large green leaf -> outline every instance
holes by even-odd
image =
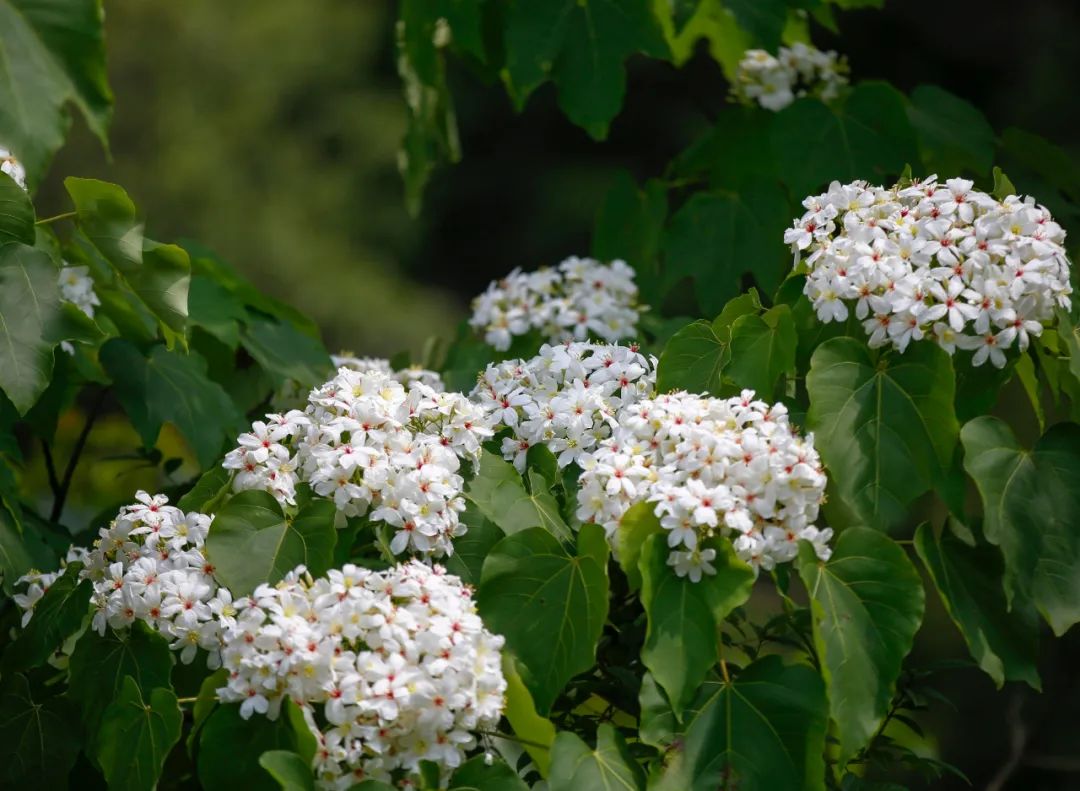
[[[30,554],[15,513],[10,510],[0,501],[0,573],[2,573],[2,588],[5,594],[11,595],[16,580],[30,570],[34,566],[34,561]]]
[[[790,267],[790,257],[783,245],[776,243],[790,222],[791,212],[784,191],[774,182],[759,180],[742,186],[738,191],[718,190],[696,193],[674,215],[666,231],[663,246],[665,262],[665,288],[671,289],[684,277],[693,278],[698,302],[706,314],[717,314],[727,301],[742,291],[741,282],[744,273],[750,272],[759,286],[771,293]]]
[[[595,536],[598,530],[603,543],[602,527],[584,524],[579,535],[579,553],[571,556],[553,535],[537,526],[508,536],[492,548],[485,562],[477,596],[478,608],[488,629],[505,637],[509,648],[521,662],[523,680],[541,714],[548,714],[555,699],[571,677],[588,669],[594,664],[596,647],[608,613],[608,584],[606,558],[601,562],[595,555]]]
[[[770,139],[771,127],[775,114],[758,109],[735,105],[722,109],[718,114],[715,125],[671,162],[675,176],[683,178],[707,174],[712,185],[736,188],[759,179],[776,180],[780,177],[774,162]]]
[[[484,450],[475,476],[468,484],[466,496],[482,514],[509,535],[534,527],[542,527],[561,541],[570,542],[573,537],[571,529],[567,526],[560,513],[557,501],[539,473],[534,470],[529,472],[532,492],[528,491],[514,466],[493,453]]]
[[[79,580],[82,563],[72,563],[53,583],[35,606],[31,621],[5,652],[3,660],[4,673],[26,670],[43,664],[69,636],[78,631],[87,615],[92,586],[89,580]]]
[[[259,765],[268,772],[278,783],[283,791],[314,791],[315,787],[312,769],[297,753],[286,750],[270,750],[262,754],[259,759]]]
[[[92,131],[102,139],[111,111],[112,97],[107,84],[102,24],[103,11],[99,0],[0,0],[0,85],[0,140],[17,155],[26,168],[31,185],[39,183],[53,154],[62,146],[70,124],[66,106],[70,101],[79,107]]]
[[[32,247],[35,242],[35,214],[33,206],[27,193],[10,177],[5,173],[0,173],[0,246],[9,242],[16,242]]]
[[[246,720],[240,716],[238,705],[218,705],[202,727],[197,758],[197,771],[199,783],[207,791],[278,791],[279,785],[260,764],[260,759],[266,752],[280,750],[296,752],[297,738],[288,718],[284,717],[272,720],[262,716],[253,716]]]
[[[1005,564],[1004,584],[1009,608],[1016,609],[1026,600],[1034,603],[1058,636],[1080,620],[1080,492],[1080,426],[1070,422],[1051,427],[1030,450],[1022,447],[1007,424],[988,415],[968,422],[960,433],[965,452],[964,467],[974,480],[982,498],[984,515],[983,530],[987,540],[1001,548]]]
[[[616,532],[615,556],[625,575],[632,590],[640,590],[642,583],[642,576],[640,568],[640,559],[646,539],[662,530],[659,520],[655,513],[655,504],[650,502],[639,502],[629,508],[620,519]]]
[[[174,693],[170,689],[152,688],[146,697],[132,676],[125,676],[118,695],[106,709],[101,720],[98,744],[97,758],[110,788],[128,791],[153,791],[162,773],[166,758],[172,748],[180,739],[183,716]]]
[[[919,147],[927,174],[936,173],[957,176],[967,171],[980,176],[988,175],[994,159],[995,136],[992,128],[983,114],[968,102],[936,86],[920,85],[912,92],[908,114],[917,135]]]
[[[964,638],[973,657],[999,688],[1007,681],[1024,681],[1036,689],[1041,688],[1037,666],[1038,634],[1038,615],[1028,602],[1019,602],[1009,613],[1002,584],[1004,569],[1001,551],[985,544],[969,546],[959,539],[952,530],[944,530],[938,536],[930,525],[923,523],[915,534],[915,547],[938,591],[945,606]]]
[[[48,336],[48,329],[58,320],[60,300],[57,280],[58,270],[44,251],[16,243],[0,246],[0,386],[20,414],[25,414],[47,387],[53,364],[53,345]]]
[[[316,576],[323,574],[332,564],[336,533],[334,526],[335,506],[330,500],[314,499],[303,507],[295,517],[287,517],[274,497],[267,492],[254,490],[237,493],[217,512],[206,540],[206,552],[219,580],[236,595],[248,595],[261,583],[277,583],[290,571],[303,564]]]
[[[596,750],[592,749],[579,737],[571,732],[560,732],[554,742],[548,786],[551,791],[644,791],[645,777],[643,770],[630,754],[625,741],[611,724],[603,723],[598,726]]]
[[[54,696],[43,699],[34,694],[25,675],[6,673],[0,688],[0,785],[7,788],[61,789],[69,787],[68,776],[80,751],[81,735],[78,725],[78,710],[68,698]]]
[[[688,325],[671,337],[660,356],[657,369],[657,392],[664,393],[676,390],[684,390],[691,393],[719,393],[721,388],[721,374],[730,352],[728,346],[714,328],[712,322],[700,320]]]
[[[806,383],[810,404],[806,422],[815,433],[815,443],[829,471],[830,484],[843,501],[865,524],[883,529],[902,523],[907,517],[907,503],[932,487],[950,462],[959,431],[953,407],[954,381],[950,358],[940,347],[928,342],[914,344],[903,353],[870,351],[862,341],[851,338],[836,338],[823,343],[813,354]]]
[[[453,791],[528,791],[528,786],[514,771],[509,765],[502,761],[496,761],[489,763],[485,756],[479,755],[468,760],[455,770],[451,778],[449,788]]]
[[[637,283],[642,294],[653,294],[659,279],[658,259],[663,227],[668,211],[667,188],[662,182],[655,180],[647,182],[641,190],[627,172],[619,170],[598,211],[592,237],[592,254],[600,260],[624,259],[635,270]]]
[[[504,654],[502,663],[504,676],[507,682],[506,701],[504,714],[515,734],[524,740],[522,746],[532,759],[542,776],[547,776],[550,764],[550,751],[556,737],[556,729],[551,721],[537,713],[534,701],[519,672],[520,663],[511,654]]]
[[[712,563],[717,573],[693,582],[687,577],[679,577],[667,562],[669,551],[665,534],[653,534],[644,541],[639,562],[642,579],[641,599],[648,619],[646,638],[641,653],[642,661],[667,694],[677,716],[691,702],[697,689],[718,659],[718,631],[724,618],[749,598],[754,579],[753,570],[735,556],[733,548],[727,540],[716,541],[717,556]]]
[[[484,561],[490,551],[505,535],[504,531],[480,513],[474,504],[468,503],[460,520],[469,528],[463,536],[456,537],[453,542],[454,554],[443,560],[448,572],[456,575],[465,583],[475,586],[479,585]]]
[[[819,675],[806,665],[785,665],[779,657],[771,654],[751,664],[728,681],[713,677],[701,688],[693,705],[686,710],[684,734],[678,738],[677,748],[668,751],[665,770],[650,788],[656,791],[735,791],[771,791],[781,789],[823,791],[825,771],[824,754],[827,717],[825,695]]]
[[[854,527],[841,532],[829,562],[820,561],[809,543],[800,543],[799,570],[811,598],[814,635],[828,692],[831,715],[837,726],[841,764],[869,742],[887,713],[903,661],[911,648],[923,616],[925,594],[917,571],[900,546],[880,532],[869,528]]]
[[[190,445],[201,465],[207,468],[218,459],[225,445],[233,442],[237,431],[244,425],[243,417],[226,392],[206,376],[206,361],[197,354],[169,350],[163,345],[152,346],[149,356],[144,356],[135,345],[121,338],[114,338],[102,346],[99,355],[102,365],[115,384],[117,396],[145,445],[151,448],[156,442],[162,426],[166,421],[176,426]]]
[[[772,125],[773,152],[780,173],[796,197],[815,193],[832,181],[848,182],[857,179],[865,179],[875,183],[890,183],[903,169],[906,164],[919,161],[915,134],[907,115],[907,99],[886,83],[866,82],[857,85],[843,104],[827,105],[815,98],[802,98],[778,113]]]
[[[657,57],[666,57],[669,51],[651,0],[550,0],[542,3],[519,0],[510,5],[506,20],[507,71],[512,93],[520,109],[534,89],[550,78],[558,89],[559,105],[570,120],[583,128],[596,140],[606,137],[610,122],[621,109],[625,88],[624,59],[638,51]]]
[[[775,52],[781,42],[781,34],[787,21],[788,0],[725,0],[725,6],[730,10],[741,28],[751,35],[759,48]]]
[[[214,466],[201,475],[193,487],[182,496],[176,503],[176,507],[183,511],[197,511],[205,513],[215,513],[218,505],[231,490],[232,472],[219,466]]]
[[[750,314],[736,319],[731,329],[730,360],[724,371],[724,377],[732,382],[737,389],[753,389],[761,398],[771,401],[775,394],[777,383],[782,377],[794,371],[797,345],[797,339],[794,321],[790,309],[785,305],[777,305],[760,316]]]
[[[288,322],[264,317],[249,311],[248,317],[241,331],[241,343],[261,367],[279,381],[290,379],[309,387],[318,385],[325,381],[333,371],[331,360],[325,348],[319,340],[301,332]]]
[[[80,705],[83,713],[82,719],[87,735],[88,748],[93,748],[98,738],[102,713],[120,693],[125,677],[132,676],[140,689],[169,688],[173,657],[165,638],[137,623],[133,628],[118,633],[108,629],[103,637],[93,630],[87,630],[77,641],[69,662],[69,693]]]

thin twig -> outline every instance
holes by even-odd
[[[1002,791],[1023,761],[1028,738],[1028,729],[1022,718],[1023,696],[1019,693],[1015,693],[1011,699],[1009,708],[1008,721],[1010,725],[1010,750],[1008,758],[986,787],[986,791]]]
[[[103,387],[99,392],[88,413],[86,421],[76,441],[68,460],[63,479],[56,494],[50,518],[50,522],[59,522],[76,467],[92,428],[97,418],[105,398],[106,391]]]
[[[37,225],[45,225],[62,220],[77,217],[77,211],[72,211],[35,221]]]
[[[59,497],[60,483],[56,473],[55,465],[49,444],[43,439],[41,445],[50,488],[53,494],[54,500]]]

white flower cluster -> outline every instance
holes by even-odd
[[[432,568],[414,560],[380,573],[349,565],[313,582],[300,567],[275,586],[261,585],[251,597],[237,601],[238,613],[224,630],[223,665],[230,671],[227,685],[217,691],[221,700],[241,703],[240,712],[246,719],[255,711],[275,718],[286,696],[300,704],[319,743],[314,766],[320,787],[344,790],[365,779],[395,782],[418,775],[421,761],[434,761],[445,771],[461,764],[465,751],[475,745],[474,731],[494,729],[503,709],[506,683],[501,670],[502,638],[486,631],[470,597],[470,589],[438,566]]]
[[[415,382],[419,382],[428,386],[439,392],[444,392],[446,388],[439,373],[422,367],[418,365],[412,365],[398,371],[394,371],[389,360],[384,358],[362,357],[357,357],[347,352],[342,352],[337,355],[331,355],[331,360],[336,368],[345,367],[358,372],[375,371],[387,374],[397,381],[406,386]]]
[[[331,499],[345,516],[369,516],[397,528],[389,546],[395,554],[409,550],[437,556],[452,552],[452,538],[466,532],[458,513],[464,509],[459,459],[478,457],[482,441],[494,434],[483,409],[458,393],[441,393],[418,381],[404,386],[387,373],[373,370],[355,371],[342,366],[335,378],[310,393],[307,410],[269,415],[238,438],[238,447],[227,454],[222,466],[235,472],[235,490],[258,489],[268,491],[284,505],[295,505],[296,485],[306,481],[317,495]]]
[[[975,351],[971,364],[979,366],[988,359],[998,368],[1005,366],[1005,351],[1015,342],[1022,352],[1052,317],[1055,306],[1070,308],[1070,266],[1064,248],[1065,232],[1046,209],[1029,197],[1009,196],[1000,201],[973,188],[973,182],[955,177],[941,185],[933,178],[887,189],[860,182],[844,185],[834,182],[827,193],[805,199],[806,213],[784,235],[799,259],[805,252],[809,272],[805,289],[821,321],[846,321],[851,305],[869,337],[871,348],[890,344],[902,353],[910,342],[930,337],[951,355],[958,348]]]
[[[26,173],[25,169],[10,151],[2,146],[0,146],[0,171],[9,177],[25,191],[27,188]]]
[[[19,586],[26,585],[25,591],[15,594],[12,598],[15,603],[23,612],[20,626],[24,627],[30,622],[35,607],[55,581],[64,574],[68,565],[74,562],[86,563],[87,551],[81,547],[72,546],[68,550],[59,570],[51,572],[43,572],[36,570],[32,570],[16,580],[15,585]]]
[[[492,282],[486,291],[473,300],[473,314],[468,323],[483,334],[485,342],[501,352],[509,349],[513,338],[537,329],[547,342],[554,343],[574,339],[581,341],[594,336],[611,343],[633,337],[641,308],[637,304],[638,290],[634,280],[634,272],[625,262],[618,260],[605,264],[590,258],[570,257],[554,268],[544,268],[527,274],[517,269],[501,280]]]
[[[70,302],[89,318],[93,318],[95,306],[101,305],[94,289],[94,283],[86,266],[63,266],[59,273],[58,282],[61,300]],[[74,345],[69,341],[60,342],[61,350],[70,355],[74,355],[75,351]]]
[[[796,98],[810,95],[829,100],[836,98],[842,87],[847,84],[846,65],[835,51],[821,51],[799,41],[790,47],[780,46],[776,57],[761,49],[746,51],[738,66],[733,92],[737,98],[749,102],[755,102],[765,109],[778,111],[794,102]]]
[[[632,347],[581,342],[572,342],[556,345],[544,345],[537,356],[527,361],[515,360],[489,365],[470,396],[488,412],[492,426],[509,428],[513,435],[502,440],[502,454],[520,470],[524,470],[528,448],[544,443],[555,454],[562,468],[573,462],[581,463],[590,451],[611,434],[617,424],[616,416],[621,408],[651,394],[655,386],[654,364]]]
[[[578,498],[580,520],[602,524],[611,540],[622,517],[634,503],[653,502],[670,549],[668,563],[679,574],[697,582],[703,574],[713,574],[716,552],[704,543],[716,535],[731,536],[736,555],[753,567],[768,570],[795,557],[799,539],[811,541],[819,557],[828,559],[831,530],[814,527],[827,482],[811,436],[802,439],[789,424],[785,406],[756,400],[753,391],[743,391],[741,396],[724,400],[678,392],[634,403],[620,411],[617,430],[585,462]]]
[[[185,513],[169,504],[166,495],[152,495],[139,491],[136,504],[123,507],[108,527],[102,528],[91,552],[86,556],[83,576],[93,582],[91,605],[94,612],[92,627],[103,635],[107,627],[122,630],[140,619],[164,635],[185,664],[193,661],[199,647],[208,650],[211,668],[218,666],[221,620],[232,614],[232,597],[227,588],[219,587],[213,575],[214,570],[204,554],[203,545],[213,517],[193,512]]]

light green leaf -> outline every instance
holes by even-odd
[[[546,486],[533,486],[532,493],[527,491],[520,476],[512,464],[485,450],[482,454],[475,476],[469,483],[466,490],[466,496],[482,514],[509,535],[534,527],[542,527],[558,539],[565,542],[573,541],[572,532],[560,515],[558,503]]]
[[[105,129],[111,113],[112,96],[107,83],[102,25],[103,13],[99,0],[0,0],[0,85],[0,139],[25,165],[31,185],[39,183],[53,155],[63,144],[71,122],[65,106],[70,102],[78,106],[92,131],[104,142]]]
[[[799,789],[803,791],[824,791],[825,764],[824,759],[827,708],[820,676],[806,665],[785,665],[779,657],[771,654],[745,667],[728,682],[714,676],[701,688],[692,706],[686,710],[684,731],[677,748],[669,751],[665,770],[649,788],[655,791],[712,791],[716,789]]]
[[[262,754],[259,759],[259,765],[268,772],[278,783],[283,791],[314,791],[315,786],[312,768],[296,753],[288,750],[270,750]]]
[[[548,784],[550,791],[643,791],[645,784],[645,776],[641,767],[631,756],[624,740],[611,724],[604,723],[599,725],[597,732],[597,746],[594,751],[578,736],[570,732],[560,732],[555,740],[551,755],[552,761]]]
[[[651,0],[551,0],[547,2],[515,2],[507,10],[506,29],[507,72],[512,94],[520,110],[534,89],[550,78],[554,81],[558,91],[559,105],[570,120],[583,128],[595,139],[605,139],[611,121],[621,108],[625,91],[624,60],[633,53],[642,52],[657,57],[666,57],[669,52]]]
[[[915,547],[937,589],[948,612],[963,636],[973,657],[999,688],[1007,681],[1024,681],[1038,691],[1040,683],[1037,667],[1038,631],[1038,615],[1028,604],[1019,602],[1010,614],[1001,582],[1004,566],[1000,551],[983,543],[969,547],[950,530],[944,530],[938,536],[929,524],[922,524],[916,532]]]
[[[48,337],[48,329],[54,325],[59,313],[58,271],[47,254],[40,250],[17,243],[0,246],[0,386],[21,415],[26,413],[48,385],[53,363],[53,344]]]
[[[78,709],[66,696],[54,696],[43,699],[35,696],[25,675],[6,673],[0,688],[0,785],[7,788],[32,788],[57,789],[69,787],[69,774],[81,749],[81,734],[78,725]]]
[[[130,676],[125,676],[119,694],[103,713],[99,735],[97,757],[110,788],[128,791],[152,791],[156,786],[171,748],[179,741],[183,717],[176,697],[170,689],[154,688],[145,700],[137,682]]]
[[[909,653],[924,612],[924,593],[919,575],[901,547],[882,533],[869,528],[851,527],[841,533],[829,562],[821,562],[808,542],[800,542],[799,571],[811,599],[814,634],[829,698],[831,716],[837,726],[840,763],[844,763],[870,741],[888,711],[904,657]]]
[[[176,507],[183,511],[196,511],[204,513],[215,513],[218,505],[230,491],[232,479],[232,472],[219,466],[213,466],[200,476],[195,485],[176,502]]]
[[[784,376],[794,371],[797,342],[795,326],[790,309],[785,305],[777,305],[761,315],[745,315],[735,320],[731,330],[730,361],[724,370],[724,377],[732,382],[738,390],[747,388],[756,391],[759,397],[771,401],[775,395],[777,382]]]
[[[117,338],[109,341],[101,348],[98,359],[115,384],[117,396],[145,445],[151,448],[156,442],[162,426],[166,421],[176,426],[190,445],[201,465],[207,468],[218,459],[225,445],[234,441],[237,430],[244,425],[243,417],[222,387],[207,377],[205,359],[194,353],[186,354],[169,350],[163,345],[155,345],[146,358],[133,343]]]
[[[477,597],[478,609],[488,629],[505,637],[508,647],[521,662],[522,678],[541,714],[549,712],[554,701],[570,678],[594,665],[596,648],[608,611],[608,582],[606,570],[590,550],[572,557],[546,529],[535,527],[509,535],[493,548],[485,561]],[[581,532],[584,536],[601,529],[594,525],[584,525]]]
[[[734,16],[725,6],[723,0],[699,0],[688,19],[685,11],[678,14],[678,19],[673,18],[675,9],[666,1],[655,3],[675,65],[681,66],[693,55],[698,41],[703,38],[707,40],[710,54],[722,67],[725,77],[730,81],[734,80],[739,62],[746,50],[752,47],[753,43],[748,35],[739,26]]]
[[[829,472],[831,486],[849,508],[868,525],[882,529],[903,523],[907,516],[907,504],[934,485],[950,463],[958,432],[953,403],[954,381],[950,357],[933,343],[915,343],[902,354],[893,352],[873,353],[860,339],[836,338],[823,343],[813,354],[806,382],[810,405],[806,420]]]
[[[664,534],[652,534],[644,543],[639,562],[642,581],[641,598],[648,620],[645,642],[641,652],[642,661],[666,693],[677,716],[681,715],[709,671],[717,663],[718,649],[717,635],[720,625],[730,612],[749,598],[754,579],[753,570],[737,558],[729,542],[723,539],[716,542],[717,557],[711,562],[717,573],[703,576],[699,582],[693,582],[687,577],[679,577],[667,562],[670,550]]]
[[[1051,427],[1030,450],[1022,447],[1007,424],[997,418],[986,416],[969,421],[960,433],[965,452],[964,467],[976,484],[983,502],[985,539],[1001,548],[1005,564],[1004,583],[1008,605],[1014,610],[1026,601],[1031,601],[1059,636],[1080,620],[1080,532],[1076,528],[1080,521],[1080,425],[1065,422]]]
[[[934,85],[920,85],[911,94],[908,115],[916,134],[926,173],[938,173],[958,176],[966,171],[981,176],[987,175],[993,163],[995,146],[994,131],[982,113],[968,102]]]
[[[507,682],[506,703],[504,714],[516,735],[526,741],[522,745],[532,759],[541,775],[546,777],[550,766],[550,751],[556,737],[556,729],[550,720],[538,714],[532,697],[521,677],[518,667],[520,663],[510,653],[504,653],[503,658],[503,673]]]
[[[261,583],[274,584],[299,565],[305,565],[314,576],[322,575],[332,564],[336,532],[334,526],[335,507],[332,501],[315,498],[291,518],[285,516],[273,496],[264,491],[250,490],[233,495],[218,511],[206,540],[206,555],[215,568],[215,576],[237,596],[248,595]]]
[[[78,631],[87,615],[92,586],[89,580],[80,581],[79,576],[83,567],[81,563],[72,563],[53,583],[34,607],[32,620],[3,654],[4,674],[27,670],[43,664],[69,636]]]
[[[0,246],[9,242],[16,242],[33,247],[36,238],[34,209],[28,194],[10,177],[5,173],[0,173]]]
[[[1000,167],[995,166],[993,169],[993,182],[992,195],[1000,201],[1009,196],[1018,194],[1018,191],[1009,178]]]
[[[661,526],[655,512],[655,505],[650,502],[640,502],[629,508],[620,520],[616,533],[616,555],[620,566],[627,577],[631,590],[641,589],[642,579],[639,563],[645,541],[653,534],[661,532]]]

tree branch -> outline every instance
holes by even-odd
[[[77,439],[67,463],[63,479],[60,483],[58,488],[54,488],[55,496],[50,518],[50,522],[59,522],[62,513],[76,467],[89,435],[102,407],[106,393],[106,388],[101,388],[98,393],[88,413],[86,421]],[[46,465],[51,468],[51,479],[55,479],[55,469],[52,465],[50,456],[46,449]]]

